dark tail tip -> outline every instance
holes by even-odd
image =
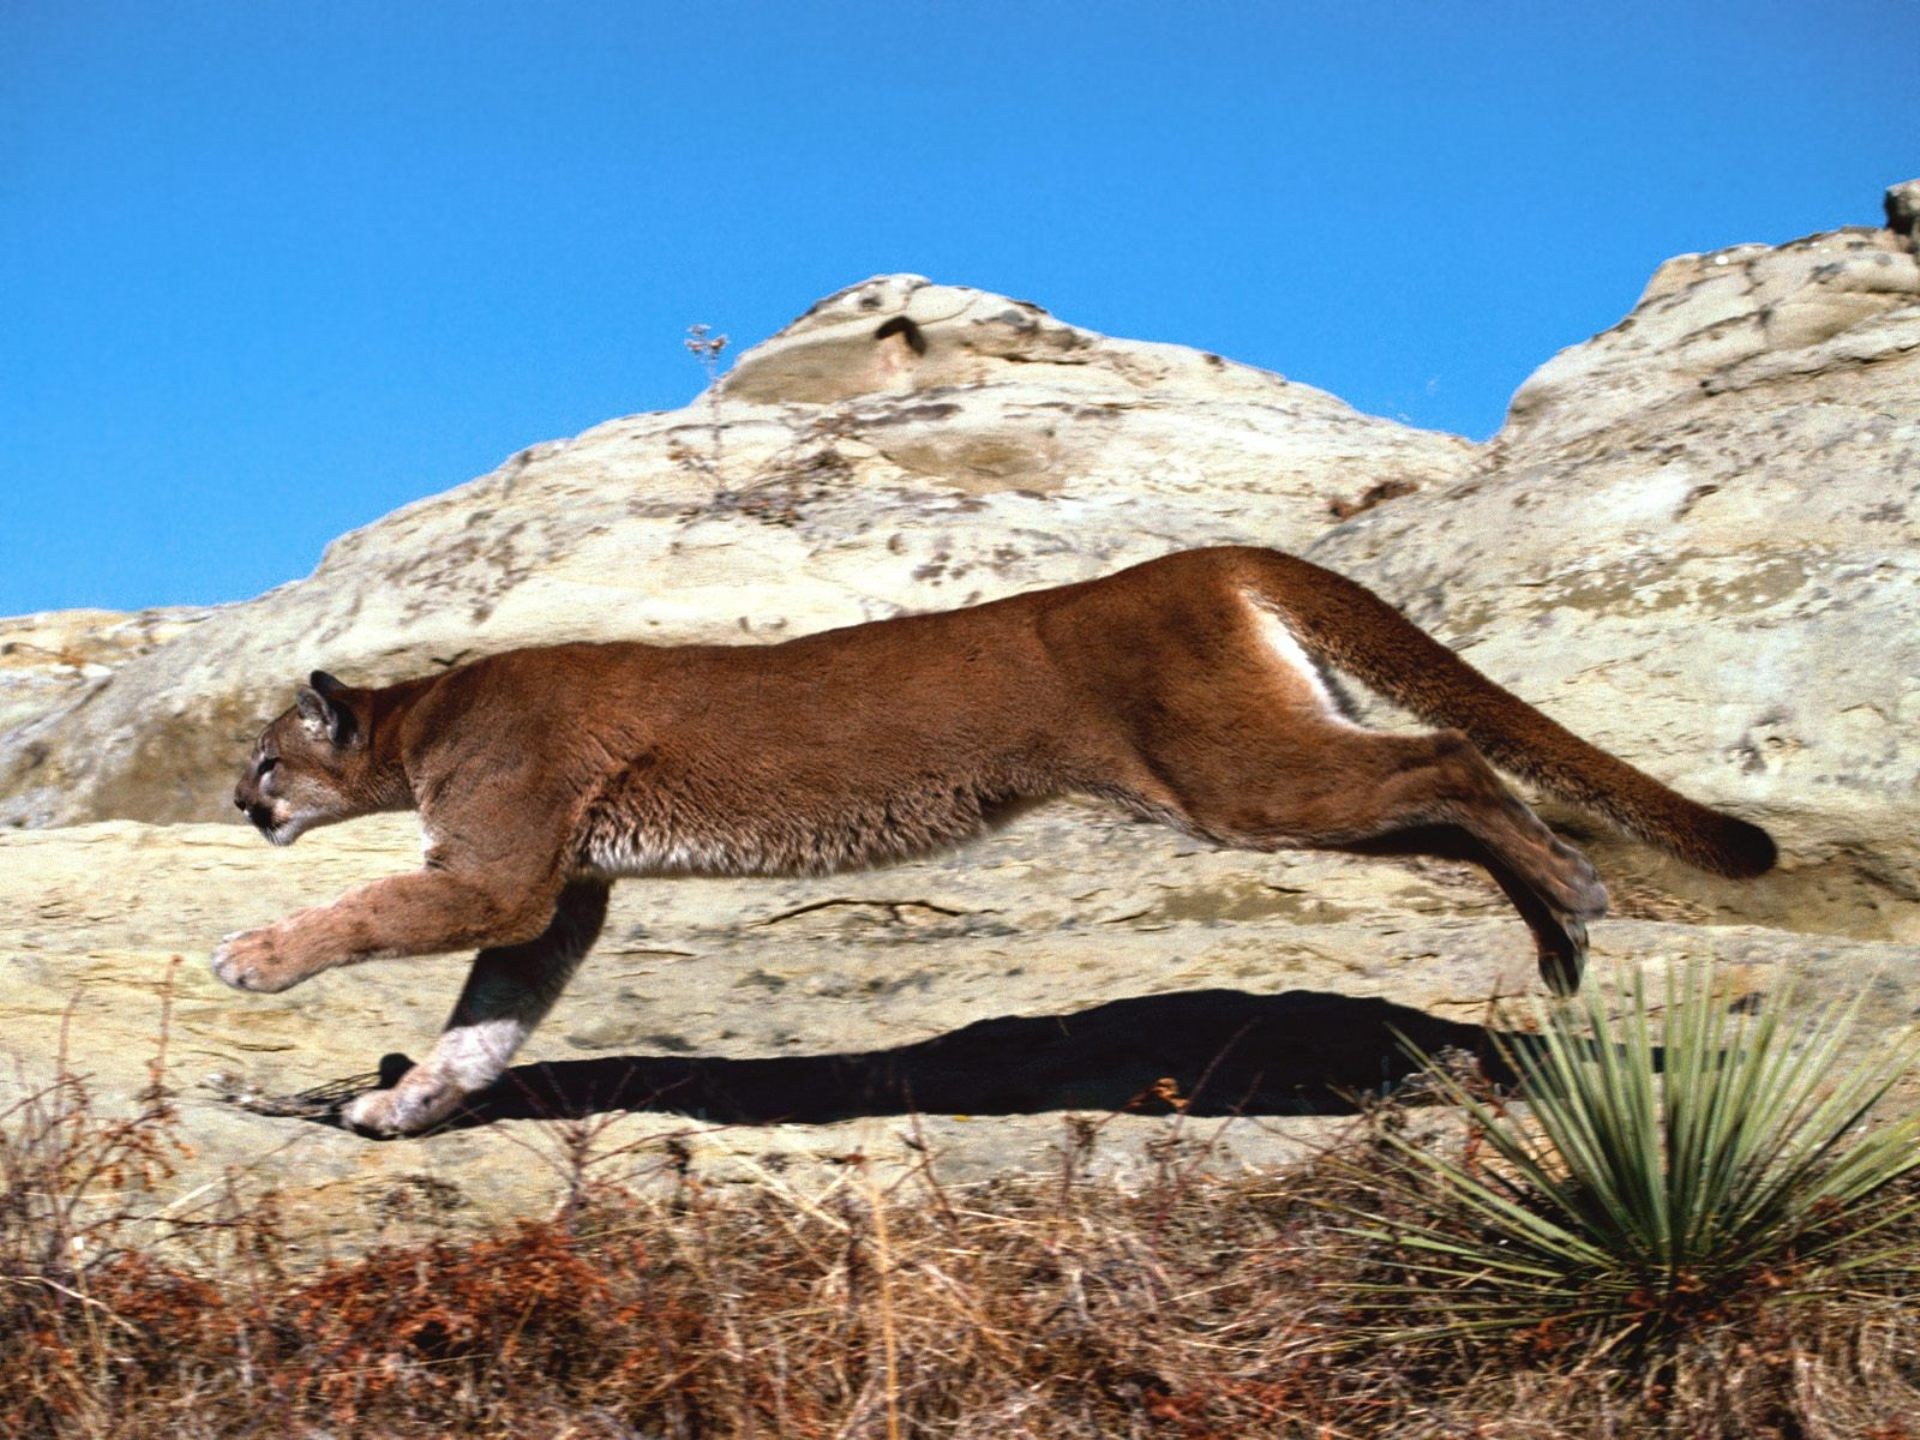
[[[1778,854],[1776,843],[1767,831],[1756,825],[1727,816],[1719,816],[1720,824],[1714,840],[1714,852],[1711,868],[1724,875],[1734,878],[1752,878],[1766,873],[1774,867]]]

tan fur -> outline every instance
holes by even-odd
[[[1096,795],[1220,845],[1262,850],[1302,847],[1467,855],[1487,867],[1534,931],[1544,976],[1559,989],[1577,987],[1588,921],[1604,912],[1605,892],[1587,860],[1553,836],[1498,779],[1485,755],[1697,864],[1731,875],[1759,874],[1773,863],[1765,832],[1697,805],[1582,741],[1473,670],[1360,585],[1276,551],[1226,548],[1180,553],[1104,578],[956,611],[862,625],[765,647],[574,644],[509,652],[383,689],[351,689],[321,674],[262,735],[235,794],[236,805],[279,844],[312,827],[382,810],[419,808],[429,843],[424,866],[223,943],[212,962],[221,979],[244,990],[279,991],[338,964],[481,947],[470,981],[436,1050],[393,1088],[360,1097],[346,1118],[370,1132],[409,1133],[432,1126],[497,1077],[595,940],[615,876],[818,873],[870,865],[967,841],[1016,802],[1069,793]],[[1446,729],[1416,736],[1372,733],[1346,720],[1318,663],[1330,663]]]

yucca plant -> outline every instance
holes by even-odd
[[[1602,993],[1531,1008],[1535,1032],[1500,1043],[1526,1104],[1513,1105],[1424,1056],[1429,1085],[1467,1114],[1469,1144],[1455,1154],[1388,1128],[1382,1137],[1391,1159],[1348,1212],[1377,1265],[1354,1299],[1368,1333],[1395,1340],[1446,1339],[1526,1328],[1610,1347],[1671,1334],[1760,1294],[1815,1294],[1920,1267],[1891,1236],[1918,1204],[1895,1182],[1920,1165],[1920,1114],[1866,1130],[1863,1122],[1916,1058],[1906,1036],[1855,1060],[1843,1054],[1859,1003],[1838,1002],[1804,1012],[1790,986],[1753,1005],[1733,998],[1706,965],[1670,972],[1659,1008],[1638,976],[1612,1004]]]

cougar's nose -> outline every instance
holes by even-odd
[[[248,808],[248,804],[245,798],[236,790],[234,797],[235,808],[244,814]]]

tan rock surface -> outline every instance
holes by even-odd
[[[0,620],[0,737],[18,729],[30,720],[64,705],[109,677],[118,666],[177,640],[212,611],[203,608],[165,607],[130,613],[96,610],[51,611]]]
[[[1846,230],[1773,249],[1751,246],[1668,262],[1620,325],[1551,359],[1516,393],[1509,421],[1463,483],[1426,490],[1360,516],[1320,540],[1309,554],[1375,585],[1488,672],[1589,737],[1697,796],[1767,823],[1783,844],[1781,873],[1740,891],[1739,913],[1762,923],[1913,941],[1920,937],[1920,844],[1912,821],[1920,790],[1920,304],[1920,260],[1890,233]],[[1641,851],[1631,855],[1602,839],[1616,863],[1685,898],[1727,893]]]
[[[830,1182],[836,1158],[861,1152],[896,1172],[928,1141],[948,1182],[1058,1164],[1064,1112],[1120,1110],[1166,1076],[1205,1113],[1180,1120],[1154,1099],[1103,1121],[1094,1167],[1123,1176],[1151,1163],[1150,1142],[1182,1139],[1185,1159],[1226,1166],[1295,1157],[1343,1125],[1337,1092],[1363,1093],[1404,1070],[1388,1025],[1429,1046],[1474,1043],[1490,997],[1534,989],[1527,934],[1484,883],[1453,865],[1283,856],[1252,886],[1240,861],[1079,805],[1054,820],[1089,830],[1113,860],[1097,889],[1057,860],[1053,827],[1016,827],[971,851],[851,877],[776,882],[678,880],[622,883],[606,936],[554,1015],[534,1038],[488,1123],[419,1140],[374,1143],[312,1120],[252,1114],[221,1097],[236,1089],[280,1094],[367,1075],[385,1052],[421,1053],[450,1006],[466,969],[463,958],[377,963],[330,974],[280,996],[239,995],[216,983],[202,959],[222,930],[257,923],[416,861],[417,833],[408,819],[383,819],[316,833],[286,851],[255,844],[238,827],[121,822],[0,835],[9,906],[0,925],[9,983],[0,999],[0,1046],[23,1058],[10,1090],[48,1075],[59,1034],[109,1110],[127,1108],[146,1085],[171,958],[176,955],[169,1075],[193,1150],[162,1198],[217,1194],[229,1175],[245,1190],[278,1189],[295,1234],[317,1244],[363,1246],[408,1219],[463,1226],[547,1209],[564,1193],[564,1136],[515,1100],[527,1088],[607,1121],[595,1142],[603,1178],[643,1184],[666,1165],[664,1141],[679,1138],[696,1173],[718,1183],[778,1175],[806,1189]],[[1788,973],[1821,995],[1870,984],[1869,1026],[1901,1025],[1911,1012],[1915,948],[1724,927],[1618,920],[1596,928],[1595,971],[1609,976],[1711,956],[1735,966],[1736,983],[1767,990]]]

